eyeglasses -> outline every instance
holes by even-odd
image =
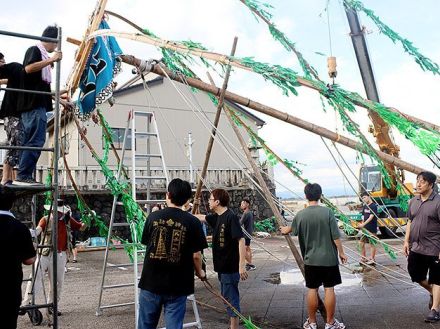
[[[213,198],[209,198],[210,202],[211,200],[214,201],[216,200]]]

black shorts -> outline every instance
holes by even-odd
[[[412,281],[417,283],[426,280],[429,269],[429,276],[428,283],[433,284],[440,285],[440,264],[438,256],[430,256],[417,253],[411,251],[408,257],[408,271]]]
[[[245,238],[245,246],[250,246],[251,242],[251,239],[247,238]]]
[[[330,288],[342,283],[341,277],[338,265],[334,266],[315,266],[305,265],[305,275],[306,287],[312,289],[317,289],[322,285],[326,288]]]

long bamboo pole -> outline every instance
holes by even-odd
[[[98,30],[90,34],[88,38],[94,38],[100,36],[114,36],[153,45],[157,47],[169,49],[178,52],[204,58],[210,60],[242,69],[253,72],[252,69],[240,63],[240,60],[219,53],[211,52],[191,47],[191,49],[179,43],[171,41],[155,38],[144,34],[114,31],[109,29],[104,30]],[[432,130],[440,131],[440,126],[409,115],[403,115],[408,121],[415,123]],[[298,76],[296,79],[299,84],[306,87],[320,92],[320,88],[312,82],[302,77]],[[364,104],[375,104],[372,101],[364,99],[362,101],[351,98],[348,99],[356,105],[365,108],[369,108]],[[390,111],[399,115],[403,114],[401,112],[392,107],[385,107]]]
[[[279,111],[271,107],[231,92],[225,91],[225,99],[252,109],[256,111],[270,116],[324,137],[335,142],[356,150],[365,153],[361,144],[356,141],[340,135],[325,128],[301,119],[284,112]],[[160,68],[156,63],[150,72],[163,76],[168,76],[173,80],[182,83],[187,83],[193,87],[203,91],[208,92],[218,97],[222,89],[210,85],[198,79],[187,77],[183,78],[179,75],[161,66]],[[377,151],[377,155],[384,161],[409,172],[416,174],[427,170],[409,163],[405,161],[380,151]],[[130,55],[122,55],[121,60],[129,65],[139,66],[142,60]],[[440,181],[440,177],[437,175],[437,181]]]
[[[198,213],[200,202],[200,197],[203,184],[207,171],[215,136],[216,134],[224,101],[224,97],[227,87],[232,66],[228,65],[222,88],[219,97],[219,101],[216,112],[215,119],[214,119],[212,132],[209,139],[206,152],[203,166],[200,174],[194,199],[192,213],[194,214]],[[235,36],[231,52],[231,57],[235,55],[236,47],[238,38]]]
[[[325,128],[301,119],[284,112],[279,111],[273,108],[252,100],[228,91],[225,94],[225,99],[250,108],[256,111],[270,116],[324,137],[335,142],[346,146],[361,152],[365,152],[361,144],[356,141],[340,135]],[[405,161],[380,151],[376,150],[378,155],[383,161],[394,165],[409,172],[416,174],[427,170],[409,163]],[[191,86],[204,91],[209,92],[217,96],[220,94],[220,89],[197,79],[186,77],[185,80],[174,74],[168,70],[167,73],[173,80],[183,83],[187,82]],[[163,67],[159,68],[155,66],[151,72],[164,76]]]
[[[230,113],[226,107],[222,106],[222,108],[228,120],[230,125],[233,129],[238,140],[242,150],[252,168],[253,173],[262,189],[262,191],[270,208],[274,215],[279,226],[284,226],[284,220],[278,208],[275,204],[273,200],[272,195],[266,183],[249,150],[245,141],[238,128],[234,123]],[[301,255],[296,247],[292,238],[290,235],[284,235],[285,238],[297,264],[303,276],[305,275],[304,262]],[[321,314],[325,316],[325,309],[324,305],[318,294],[319,304],[319,309]],[[215,86],[214,82],[212,78],[208,72],[208,77],[211,83],[211,85]]]

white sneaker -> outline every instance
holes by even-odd
[[[346,328],[344,324],[339,322],[337,319],[334,319],[334,323],[333,324],[329,324],[327,323],[326,322],[325,329],[344,329]]]
[[[303,325],[303,329],[317,329],[317,325],[314,321],[314,323],[310,322],[309,321],[308,317],[306,321]]]

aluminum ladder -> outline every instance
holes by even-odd
[[[131,136],[131,165],[130,176],[132,198],[140,205],[145,205],[147,215],[151,210],[151,205],[157,203],[164,203],[165,200],[152,199],[151,192],[154,181],[160,181],[165,182],[166,187],[169,181],[168,172],[164,158],[157,124],[154,113],[141,111],[135,111],[130,111],[124,133],[121,161],[117,173],[117,180],[121,182],[122,176],[123,163],[126,158],[125,153],[127,149],[128,136]],[[133,262],[121,264],[109,264],[109,252],[114,246],[111,240],[115,228],[130,226],[128,222],[115,223],[115,218],[116,206],[121,205],[117,197],[114,197],[106,245],[98,304],[96,315],[102,315],[104,309],[135,305],[135,326],[138,326],[138,306],[139,295],[137,286],[140,277],[138,271],[138,266],[144,264],[138,260],[144,256],[144,248],[139,248],[138,244],[132,244],[133,250]],[[134,288],[134,301],[116,304],[104,305],[102,299],[104,291],[110,289],[124,288],[129,287]],[[106,285],[105,280],[107,269],[131,267],[133,265],[133,282]],[[187,297],[192,303],[196,322],[184,324],[184,328],[193,327],[202,328],[200,319],[194,295]],[[137,194],[140,185],[146,186],[146,199],[138,199]],[[152,169],[152,161],[155,161],[155,165],[159,164],[161,169],[161,175],[154,175]],[[138,172],[139,162],[142,162],[143,166],[147,170],[140,170],[141,175]],[[139,241],[141,237],[135,237],[135,241]],[[143,123],[135,122],[141,120],[147,121]],[[146,127],[139,132],[139,127]],[[156,153],[152,153],[153,148]],[[146,142],[141,145],[142,141]]]

